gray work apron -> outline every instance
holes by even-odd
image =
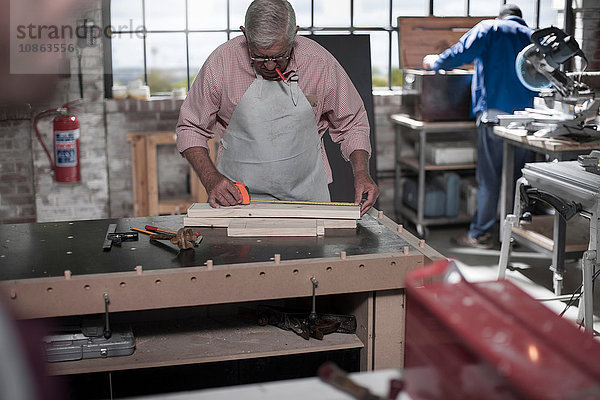
[[[296,75],[289,80],[289,86],[281,81],[268,81],[257,73],[257,77],[241,98],[220,141],[221,152],[216,168],[225,176],[233,181],[243,182],[249,188],[252,198],[261,199],[324,201],[330,200],[325,170],[321,151],[322,143],[311,106],[299,87]]]

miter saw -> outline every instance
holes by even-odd
[[[551,27],[537,30],[531,36],[532,44],[524,48],[518,55],[516,61],[516,69],[517,75],[522,84],[529,89],[541,93],[534,101],[534,108],[516,112],[512,115],[499,116],[500,124],[512,128],[524,128],[540,137],[552,137],[564,135],[571,135],[575,137],[593,137],[599,135],[597,128],[598,111],[600,104],[600,100],[594,98],[594,92],[584,83],[580,82],[578,74],[568,74],[560,70],[561,65],[576,56],[581,57],[587,67],[587,60],[576,40],[556,27]]]

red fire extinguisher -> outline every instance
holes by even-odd
[[[75,183],[81,181],[80,170],[80,130],[78,118],[72,113],[73,109],[73,104],[82,100],[77,100],[64,104],[61,108],[46,110],[35,116],[34,121],[34,127],[36,135],[49,159],[54,178],[56,182],[67,183]],[[48,115],[55,115],[53,122],[53,138],[54,160],[52,158],[39,133],[37,126],[39,119]]]

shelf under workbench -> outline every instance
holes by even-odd
[[[274,326],[260,326],[251,321],[242,321],[234,316],[220,316],[187,321],[177,321],[170,324],[153,322],[133,326],[136,339],[136,350],[132,355],[124,356],[49,363],[50,375],[63,375],[146,368],[205,363],[286,355],[363,348],[363,342],[354,334],[333,333],[325,336],[323,340],[312,339],[306,340],[292,332],[283,330]]]

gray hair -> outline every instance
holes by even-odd
[[[296,18],[294,10],[291,5],[287,0],[254,0],[247,9],[245,17],[245,33],[249,45],[264,49],[268,49],[280,41],[284,37],[287,43],[290,47],[294,40],[296,33]]]

